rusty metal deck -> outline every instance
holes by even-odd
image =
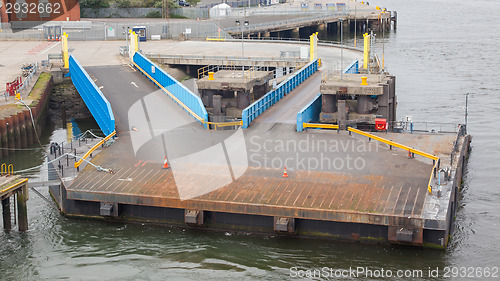
[[[281,169],[250,166],[243,175],[229,184],[213,191],[188,200],[181,200],[173,174],[171,169],[162,169],[162,163],[153,161],[141,162],[135,157],[128,158],[122,150],[127,147],[127,142],[122,140],[99,153],[93,160],[94,164],[113,167],[114,174],[103,173],[89,167],[85,168],[77,178],[67,189],[69,199],[164,207],[274,216],[288,216],[297,218],[380,224],[387,225],[390,217],[409,217],[417,219],[421,217],[427,193],[427,184],[432,166],[419,160],[406,158],[405,152],[385,149],[365,155],[370,166],[377,165],[384,166],[385,173],[380,173],[380,169],[358,172],[289,170],[289,178],[283,178]],[[334,133],[333,136],[341,139],[353,137]],[[443,145],[448,142],[449,136],[441,138]],[[185,174],[186,180],[198,175]],[[206,181],[213,180],[208,174]],[[328,134],[318,134],[327,137],[332,137]],[[392,163],[387,163],[387,159],[392,159]]]
[[[175,127],[172,122],[187,114],[170,101],[159,98],[149,101],[147,95],[154,90],[136,73],[122,68],[117,72],[125,81],[137,81],[139,88],[128,89],[128,83],[114,84],[112,80],[101,76],[104,88],[103,92],[110,99],[118,120],[119,137],[115,144],[103,150],[92,159],[93,164],[114,170],[113,174],[98,171],[90,166],[85,167],[74,181],[66,185],[68,199],[148,206],[285,217],[321,220],[389,225],[392,218],[409,218],[421,221],[427,195],[427,186],[433,165],[424,159],[408,159],[406,151],[391,150],[384,144],[375,144],[360,136],[351,136],[346,132],[323,131],[295,132],[293,124],[259,122],[245,131],[243,144],[233,148],[225,141],[234,136],[232,131],[214,132],[203,130],[199,124],[187,119]],[[227,167],[210,166],[204,173],[175,174],[169,169],[162,169],[164,156],[168,155],[175,167],[175,160],[200,151],[214,148],[225,143],[225,157],[229,161],[227,150],[245,150],[249,160],[248,167],[238,175],[231,174],[232,181],[206,193],[197,190],[200,179],[209,185],[220,180],[217,170],[223,172]],[[440,156],[450,155],[456,134],[388,134],[387,138],[430,152],[427,148],[438,148]],[[325,159],[346,159],[350,157],[363,159],[366,165],[361,169],[334,169],[327,165],[300,167],[300,159],[323,161]],[[138,114],[126,112],[137,99],[142,99],[143,108],[153,107],[148,103],[164,106],[162,111],[150,111],[148,117],[163,120],[154,124],[148,119],[142,127],[137,122]],[[296,167],[288,166],[289,178],[282,178],[283,166],[262,165],[265,158],[281,160],[291,158]],[[151,134],[138,150],[133,149],[133,134],[147,134],[152,127]],[[179,183],[187,184],[191,190],[182,192],[195,194],[186,200],[180,200]],[[111,75],[108,69],[94,69],[101,75]],[[120,86],[119,96],[106,90],[115,88]],[[156,134],[161,129],[154,126],[167,126],[164,134]],[[131,126],[137,128],[139,132],[129,131]],[[164,115],[154,117],[151,112]],[[241,158],[239,154],[230,161]],[[307,149],[300,148],[305,142]],[[281,146],[291,144],[285,149]]]

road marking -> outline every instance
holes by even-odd
[[[41,52],[41,54],[45,53],[56,46],[60,44],[62,42],[58,42],[58,43],[52,46]]]
[[[104,87],[102,86],[100,86],[99,89],[100,90]]]
[[[133,85],[137,88],[138,88],[137,84],[135,82],[131,82],[132,86]]]
[[[128,177],[130,178],[120,179],[117,180],[122,181],[131,182],[132,180],[132,178]]]

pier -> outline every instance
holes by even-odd
[[[8,231],[12,229],[13,222],[18,225],[19,232],[28,230],[27,205],[27,200],[29,199],[28,188],[28,179],[13,175],[12,176],[13,167],[8,167],[4,164],[2,174],[0,178],[0,198],[2,205],[3,228]],[[9,176],[9,168],[11,171]]]
[[[62,184],[51,186],[49,190],[63,214],[73,217],[85,217],[114,221],[144,222],[220,230],[229,230],[303,237],[314,237],[365,242],[405,244],[444,248],[447,244],[453,221],[463,169],[468,155],[470,139],[464,125],[443,129],[430,124],[434,131],[423,130],[411,122],[396,122],[394,106],[377,112],[365,108],[365,118],[355,118],[333,124],[328,122],[319,123],[321,108],[316,102],[318,93],[331,91],[335,86],[324,83],[344,83],[345,91],[359,91],[358,82],[337,81],[320,67],[317,58],[286,75],[265,94],[242,106],[241,121],[219,119],[209,112],[205,95],[198,96],[179,83],[143,54],[133,53],[130,65],[90,67],[81,67],[74,56],[70,58],[69,73],[78,89],[84,100],[90,96],[103,106],[88,105],[111,143],[98,143],[99,151],[88,153],[79,152],[65,165],[78,167],[78,158],[86,158],[92,164],[71,169],[75,177],[62,176],[60,166],[55,176]],[[223,91],[231,80],[242,73],[241,69],[216,72],[199,80]],[[381,87],[370,96],[394,95],[394,80],[377,80],[373,77],[368,79],[367,88]],[[387,119],[387,125],[381,130],[365,120],[371,120],[370,113]],[[362,94],[355,97],[349,104],[365,102]],[[216,96],[225,95],[211,88],[214,107]],[[359,73],[359,69],[348,68],[343,71]],[[356,81],[364,74],[352,74]],[[226,121],[229,127],[221,131]],[[232,90],[235,97],[240,94]]]

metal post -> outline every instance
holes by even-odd
[[[11,217],[10,206],[10,197],[8,197],[2,200],[3,225],[5,230],[10,230],[12,227]]]
[[[17,192],[17,196],[18,218],[18,223],[19,231],[24,231],[28,230],[27,208],[28,188],[27,184],[26,184]]]
[[[467,93],[466,96],[465,112],[465,124],[467,128],[468,118],[468,99],[469,93]]]
[[[355,0],[355,9],[354,20],[355,24],[354,39],[354,47],[356,47],[356,43],[357,37],[356,38],[357,30],[357,21],[356,17],[357,9],[357,0]]]
[[[382,71],[385,67],[385,26],[383,23],[383,35],[382,42],[383,47],[382,64]]]
[[[343,18],[340,18],[339,20],[341,24],[341,63],[340,67],[341,75],[341,80],[343,80]]]

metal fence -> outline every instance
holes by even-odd
[[[289,93],[315,72],[318,70],[318,60],[316,59],[306,65],[296,72],[291,76],[282,82],[274,89],[270,91],[263,96],[258,100],[253,103],[247,107],[242,111],[242,118],[243,124],[242,129],[247,129],[251,122],[265,111],[270,107],[278,102],[282,98]]]
[[[162,8],[103,8],[99,9],[87,8],[82,8],[81,13],[82,17],[87,18],[160,18],[162,15]],[[193,19],[205,19],[209,18],[209,8],[205,7],[184,7],[182,8],[170,9],[169,13],[171,17],[183,17]]]
[[[75,58],[72,54],[69,59],[69,72],[74,85],[80,95],[104,134],[108,135],[115,131],[115,118],[109,102],[98,88],[85,70]]]
[[[83,25],[68,25],[63,22],[60,23],[63,32],[68,33],[68,40],[125,40],[127,36],[126,31],[134,26],[138,25],[146,27],[146,36],[149,41],[152,35],[159,35],[163,39],[205,39],[206,37],[219,35],[219,27],[215,22],[209,21],[194,21],[180,20],[182,21],[158,22],[153,22],[136,24],[127,22],[87,22]],[[45,24],[35,28],[14,33],[10,30],[0,31],[0,40],[4,38],[28,40],[46,40],[48,35],[43,33]],[[224,31],[220,31],[220,36],[225,37],[230,37],[230,35]],[[52,26],[56,23],[46,23]]]

